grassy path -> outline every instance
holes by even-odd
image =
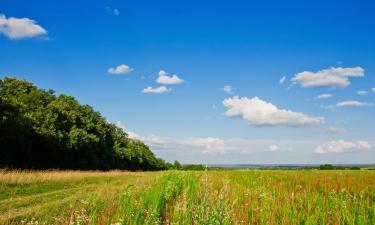
[[[69,225],[90,224],[106,224],[110,225],[129,224],[282,224],[375,224],[375,171],[281,171],[238,170],[234,171],[212,171],[190,172],[179,171],[159,172],[139,172],[133,173],[116,171],[108,172],[76,172],[66,171],[34,172],[0,171],[0,224],[65,224]]]

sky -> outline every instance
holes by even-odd
[[[195,1],[42,1],[0,0],[0,77],[9,76],[27,80],[42,88],[55,90],[57,94],[68,94],[74,96],[83,104],[90,104],[109,121],[124,129],[131,137],[145,141],[156,155],[170,162],[177,160],[184,163],[223,164],[318,164],[375,163],[375,13],[375,2],[368,1]]]

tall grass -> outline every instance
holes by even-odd
[[[191,171],[145,172],[133,173],[117,171],[108,172],[40,171],[31,172],[17,171],[0,171],[0,224],[69,224],[73,225],[90,224],[106,224],[111,225],[130,224],[276,224],[375,224],[375,171],[281,171],[235,170],[233,171]]]

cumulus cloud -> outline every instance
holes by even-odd
[[[370,107],[374,105],[371,103],[355,101],[342,101],[344,102],[339,102],[334,106],[339,107]]]
[[[128,65],[122,64],[120,65],[119,65],[113,68],[109,68],[107,71],[109,72],[107,73],[114,74],[126,74],[131,72],[135,70],[134,69],[129,67]]]
[[[224,99],[223,104],[227,109],[225,115],[229,117],[240,117],[247,121],[251,124],[258,126],[298,126],[313,125],[320,124],[324,122],[324,118],[320,117],[312,117],[304,114],[300,112],[294,112],[290,110],[280,109],[271,103],[266,102],[262,100],[257,97],[252,98],[242,97],[235,96],[235,97]]]
[[[316,97],[314,98],[316,99],[320,99],[318,100],[322,99],[326,99],[334,97],[331,95],[333,94],[321,94]]]
[[[344,133],[345,131],[344,129],[335,127],[329,127],[327,130],[328,133],[333,134],[337,134]]]
[[[18,18],[12,17],[6,18],[6,16],[2,14],[0,14],[0,34],[2,34],[6,36],[11,39],[18,39],[33,38],[39,36],[46,35],[47,31],[41,26],[37,24],[37,22],[31,19],[27,18]]]
[[[153,88],[149,86],[149,87],[146,88],[142,90],[142,93],[151,94],[161,94],[166,93],[172,90],[167,88],[168,87],[162,86],[154,88]]]
[[[168,76],[168,75],[164,70],[160,70],[159,72],[159,76],[157,80],[157,83],[167,85],[176,85],[181,84],[185,81],[181,79],[175,74]]]
[[[364,90],[359,90],[361,91],[357,91],[357,95],[361,96],[365,96],[369,94],[369,92]]]
[[[321,70],[317,72],[306,71],[293,75],[295,76],[291,80],[297,83],[302,87],[306,88],[311,87],[332,87],[345,88],[350,84],[349,77],[364,77],[364,69],[360,67],[347,68],[337,67],[338,68],[332,67],[332,68]]]
[[[223,88],[223,91],[229,94],[233,94],[234,90],[234,88],[233,87],[229,85],[225,85]]]
[[[282,84],[286,81],[287,77],[286,76],[283,76],[281,79],[280,77],[279,84]]]
[[[366,141],[360,141],[354,142],[342,140],[338,140],[336,141],[332,141],[328,143],[322,145],[318,145],[315,149],[315,153],[318,154],[337,153],[343,153],[353,151],[364,150],[368,150],[372,148],[372,146]]]

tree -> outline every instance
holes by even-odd
[[[147,170],[158,170],[166,168],[166,164],[163,160],[156,158],[147,145],[140,141],[129,139],[127,134],[123,130],[108,122],[89,105],[81,105],[74,97],[66,95],[55,96],[52,90],[43,90],[24,80],[5,77],[0,83],[0,167],[32,168],[37,169],[57,168],[70,169],[99,169],[103,170],[112,169]]]

